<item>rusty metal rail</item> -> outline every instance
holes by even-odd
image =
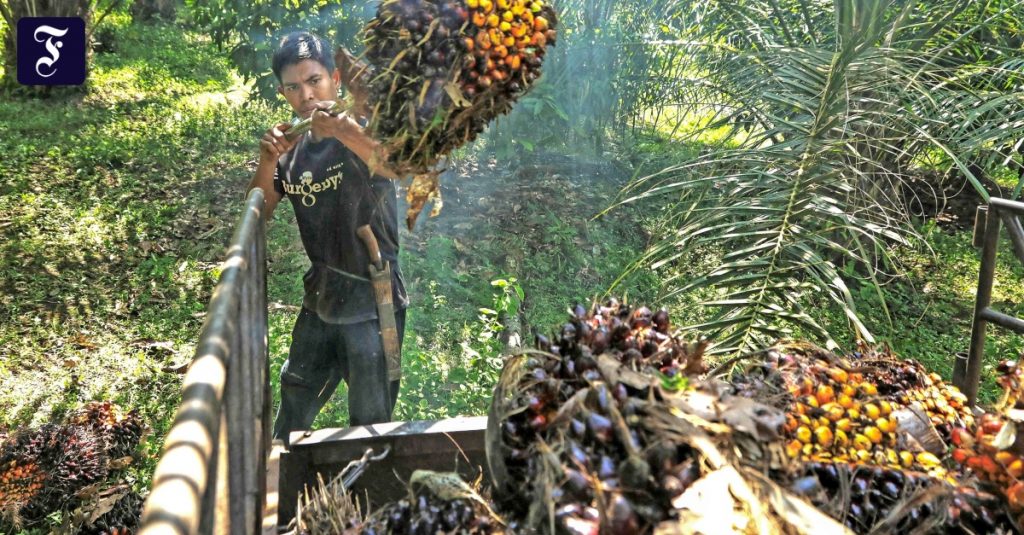
[[[1024,216],[1024,203],[998,198],[990,198],[987,210],[979,209],[975,229],[975,245],[981,247],[982,251],[970,346],[966,361],[958,358],[954,365],[953,383],[965,393],[971,405],[976,403],[983,361],[986,332],[987,326],[990,322],[1024,335],[1024,319],[1015,317],[1002,313],[991,308],[992,292],[1001,224],[1006,226],[1015,255],[1020,262],[1024,263],[1024,231],[1019,217]]]
[[[210,302],[193,361],[184,380],[182,399],[153,477],[153,487],[144,507],[140,531],[141,535],[246,534],[260,533],[266,494],[265,472],[270,443],[270,393],[267,340],[266,267],[265,221],[262,214],[264,192],[255,188],[248,196],[245,209],[228,249],[221,275]]]

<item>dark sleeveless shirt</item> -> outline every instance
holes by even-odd
[[[391,263],[393,296],[396,310],[408,307],[408,299],[398,264],[399,243],[397,213],[397,193],[395,181],[370,174],[367,165],[337,139],[329,138],[314,143],[311,134],[306,133],[293,150],[279,160],[274,181],[275,190],[291,199],[304,248],[313,265],[303,278],[305,292],[303,306],[317,313],[324,322],[346,324],[376,319],[377,313],[372,286],[369,280],[369,253],[356,233],[358,227],[369,223],[378,242],[383,259]]]

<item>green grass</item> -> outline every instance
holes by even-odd
[[[162,370],[191,358],[226,245],[242,208],[242,193],[251,175],[258,135],[275,119],[289,117],[283,106],[250,101],[225,56],[204,38],[171,25],[135,26],[124,16],[112,15],[98,31],[104,46],[93,56],[87,90],[40,100],[6,97],[0,106],[0,232],[0,432],[56,420],[90,400],[108,399],[141,413],[153,430],[130,477],[138,488],[146,488],[179,399],[182,376]],[[501,364],[497,334],[502,327],[495,312],[510,294],[490,282],[513,277],[524,291],[524,337],[532,325],[548,332],[564,319],[567,306],[602,293],[646,244],[645,215],[635,208],[592,219],[614,197],[626,174],[590,178],[568,167],[529,178],[515,177],[517,170],[484,166],[451,176],[449,203],[438,220],[422,220],[415,233],[404,233],[402,262],[412,300],[405,343],[405,379],[396,417],[410,419],[484,413]],[[283,203],[269,226],[270,355],[276,402],[279,369],[286,358],[293,323],[302,294],[301,275],[308,266],[289,205]],[[316,426],[340,426],[348,423],[344,386],[317,419]],[[622,288],[636,298],[652,298],[657,287],[649,272],[630,276]],[[463,154],[466,166],[477,156],[473,148]]]
[[[180,394],[180,377],[160,369],[190,359],[223,252],[238,213],[256,136],[270,115],[284,113],[260,104],[247,104],[236,97],[243,94],[226,60],[202,39],[170,26],[131,26],[126,17],[110,16],[103,29],[117,52],[94,55],[87,92],[44,100],[5,99],[0,106],[0,174],[0,231],[0,353],[0,430],[55,420],[89,400],[108,399],[141,412],[154,431],[132,476],[139,487],[145,487]]]

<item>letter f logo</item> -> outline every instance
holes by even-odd
[[[84,83],[86,75],[86,52],[85,25],[83,19],[76,17],[24,17],[18,20],[17,58],[18,62],[17,75],[19,83],[26,85],[78,85]]]

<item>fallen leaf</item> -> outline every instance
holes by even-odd
[[[70,339],[71,343],[81,349],[93,350],[98,349],[99,346],[92,342],[92,340],[86,336],[82,334],[77,334]]]

